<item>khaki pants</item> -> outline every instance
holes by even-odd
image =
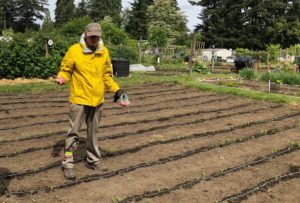
[[[70,128],[68,132],[66,141],[65,142],[65,154],[64,159],[62,163],[64,168],[73,168],[74,166],[73,153],[76,149],[79,143],[79,139],[78,132],[80,129],[82,124],[85,120],[87,128],[87,163],[95,163],[100,161],[101,157],[97,142],[98,139],[96,135],[101,117],[103,106],[103,104],[98,105],[100,106],[95,107],[73,104],[71,104],[69,117],[70,123]]]

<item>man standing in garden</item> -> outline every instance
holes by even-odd
[[[77,178],[73,169],[74,165],[73,154],[79,143],[78,131],[80,130],[81,125],[85,120],[87,127],[87,158],[85,162],[85,166],[90,169],[102,171],[107,170],[101,162],[101,157],[97,142],[97,135],[96,135],[103,107],[105,88],[114,93],[115,93],[114,102],[118,102],[122,106],[127,106],[129,105],[127,93],[119,87],[112,77],[112,67],[109,55],[108,50],[101,42],[100,38],[102,33],[100,25],[96,23],[90,23],[86,28],[83,39],[78,43],[69,48],[61,64],[60,70],[56,78],[56,82],[60,85],[63,85],[69,81],[70,81],[70,115],[69,113],[70,126],[65,143],[65,148],[64,159],[62,163],[64,174],[67,179],[73,179]]]

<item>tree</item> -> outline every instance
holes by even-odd
[[[44,16],[43,15],[45,8],[46,4],[47,6],[48,0],[15,0],[15,8],[16,12],[15,15],[14,30],[19,31],[23,31],[21,32],[27,31],[30,29],[37,29],[40,27],[39,26],[36,22],[36,20],[43,20]]]
[[[168,36],[166,30],[165,30],[161,27],[153,27],[149,32],[149,41],[151,45],[151,46],[156,47],[165,47],[167,45],[168,41]]]
[[[102,1],[96,0],[91,0],[90,3],[89,10],[90,8],[90,14],[91,18],[95,21],[99,21],[103,20],[105,16],[111,16],[113,20],[113,22],[118,24],[119,25],[121,24],[120,19],[120,15],[122,6],[121,4],[121,0],[100,0]]]
[[[54,23],[53,23],[51,18],[49,9],[46,9],[45,13],[45,17],[42,25],[42,30],[48,32],[52,31],[54,28]]]
[[[266,0],[262,1],[258,0],[218,0],[214,1],[206,0],[200,1],[189,1],[194,5],[198,5],[202,6],[203,10],[199,17],[202,22],[195,29],[202,32],[206,43],[208,46],[215,45],[220,47],[231,48],[242,47],[252,49],[264,49],[266,44],[281,44],[284,48],[300,42],[300,26],[299,22],[300,16],[300,0]]]
[[[243,38],[244,31],[245,17],[244,2],[246,1],[240,0],[233,1],[231,0],[221,0],[213,1],[206,0],[200,1],[197,5],[203,6],[203,11],[198,18],[203,22],[196,27],[196,31],[201,31],[204,37],[206,43],[210,48],[213,44],[218,47],[224,47],[228,48],[243,47],[243,43],[246,39]]]
[[[120,16],[121,23],[120,27],[122,27],[123,29],[127,29],[126,28],[129,24],[131,14],[131,10],[129,8],[125,8],[125,9],[121,11]]]
[[[129,11],[129,21],[125,29],[132,37],[136,39],[140,39],[141,36],[143,39],[147,39],[148,31],[148,19],[147,12],[148,6],[153,4],[154,3],[153,0],[135,0],[132,4],[131,2],[132,9],[133,10]]]
[[[148,8],[147,12],[149,17],[149,21],[148,26],[150,30],[154,28],[159,27],[165,30],[169,39],[173,42],[179,37],[186,34],[188,30],[187,26],[186,25],[187,21],[182,11],[178,10],[174,4],[173,0],[156,0],[154,4],[148,7]]]
[[[15,0],[9,0],[11,1],[5,0],[0,0],[0,11],[1,19],[0,17],[2,28],[0,30],[6,30],[7,28],[11,28],[14,22],[15,10],[16,3]]]
[[[291,0],[293,1],[287,0],[283,1],[278,0],[272,1],[269,0],[265,2],[264,8],[268,11],[265,20],[266,27],[266,31],[264,40],[274,44],[281,44],[284,49],[292,45],[300,43],[300,0]]]
[[[180,10],[180,8],[179,8],[177,0],[172,0],[171,3],[172,1],[172,6],[176,7],[177,10]]]
[[[92,22],[92,19],[88,16],[83,16],[85,17],[75,18],[64,24],[57,29],[59,33],[63,36],[82,36],[80,35],[84,32],[87,25],[88,24]]]
[[[56,4],[55,15],[55,21],[56,25],[61,25],[71,20],[74,16],[75,9],[74,0],[57,0]]]
[[[88,1],[86,0],[81,0],[75,10],[75,16],[78,17],[83,17],[88,15],[89,14],[88,7]]]
[[[101,28],[102,26],[103,33],[102,37],[106,45],[111,43],[116,45],[125,44],[128,39],[127,33],[122,29],[117,26],[118,25],[114,24],[112,19],[110,16],[106,16],[101,23]]]

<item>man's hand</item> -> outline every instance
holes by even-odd
[[[114,97],[114,101],[115,103],[118,102],[119,104],[120,105],[124,107],[128,107],[130,103],[129,100],[129,98],[125,90],[121,89],[120,89],[115,93]]]
[[[64,85],[66,83],[66,79],[60,76],[57,76],[55,82],[60,85]]]

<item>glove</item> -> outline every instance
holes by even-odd
[[[127,94],[125,90],[121,89],[120,89],[115,93],[114,98],[114,102],[116,102],[114,103],[119,102],[120,105],[123,106],[128,106],[130,104],[128,95]]]
[[[56,80],[56,83],[60,85],[64,85],[66,83],[66,79],[62,78],[64,77],[58,76],[57,75],[55,82]]]

